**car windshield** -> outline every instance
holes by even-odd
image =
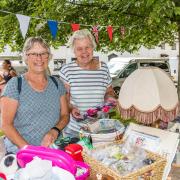
[[[108,69],[109,67],[110,74],[114,75],[118,75],[119,73],[124,67],[127,63],[112,63],[108,64]]]
[[[169,68],[167,64],[164,62],[149,62],[151,63],[148,62],[146,63],[140,63],[140,66],[143,67],[147,67],[152,66],[157,67],[164,70],[164,71],[169,72]]]

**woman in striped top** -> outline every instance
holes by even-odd
[[[93,35],[86,29],[82,30],[75,31],[69,41],[70,46],[74,52],[76,60],[70,63],[63,66],[60,71],[60,78],[64,81],[67,91],[69,95],[69,103],[71,115],[70,121],[67,127],[65,128],[64,133],[65,136],[70,136],[70,137],[79,135],[79,130],[83,123],[82,118],[82,114],[88,109],[102,104],[106,101],[115,101],[115,95],[111,84],[112,80],[110,76],[108,68],[105,62],[101,62],[93,57],[93,50],[96,48],[96,44]]]

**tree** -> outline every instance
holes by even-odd
[[[16,18],[15,14],[22,14],[32,17],[27,35],[28,36],[40,35],[46,39],[55,47],[63,45],[67,42],[68,36],[72,33],[70,23],[77,23],[82,24],[80,28],[86,28],[91,29],[91,26],[98,25],[100,26],[99,33],[99,40],[98,49],[104,51],[111,50],[132,52],[138,50],[142,45],[148,48],[156,45],[162,42],[167,42],[171,44],[177,36],[177,31],[178,27],[176,22],[174,22],[174,17],[176,8],[175,3],[171,0],[126,0],[90,0],[92,1],[84,0],[80,1],[54,0],[29,0],[23,1],[13,0],[1,0],[0,5],[0,10],[11,12],[14,14],[8,13],[0,12],[0,51],[3,51],[4,45],[9,44],[13,50],[21,50],[24,41],[21,35],[18,22]],[[57,20],[59,23],[58,27],[59,27],[57,38],[53,41],[47,25],[47,20]],[[114,28],[113,41],[110,43],[106,29],[108,25],[112,25]],[[120,27],[125,27],[125,34],[123,38],[120,32]]]
[[[133,52],[137,50],[142,46],[149,48],[158,45],[162,42],[172,44],[176,38],[180,37],[180,0],[102,0],[25,0],[20,1],[18,0],[0,0],[0,52],[2,52],[7,44],[12,48],[12,51],[21,51],[24,41],[21,35],[18,22],[16,18],[15,14],[20,14],[30,16],[31,20],[27,36],[32,36],[39,35],[46,39],[55,48],[66,44],[69,36],[72,32],[70,25],[72,23],[77,23],[81,24],[81,28],[86,28],[91,29],[94,25],[99,25],[99,37],[98,50],[104,51],[113,50],[124,52],[124,51]],[[56,20],[59,22],[58,27],[59,28],[57,36],[55,40],[53,40],[47,25],[47,20]],[[114,29],[113,38],[112,42],[109,41],[108,35],[106,29],[108,25],[112,25]],[[120,31],[120,27],[125,28],[125,34],[123,37]],[[180,74],[179,73],[178,94],[180,95]],[[1,10],[11,12],[11,13],[2,12]],[[180,66],[179,67],[179,71],[180,72]]]
[[[174,21],[176,21],[178,28],[178,33],[179,47],[179,57],[178,72],[178,87],[177,88],[179,100],[180,102],[180,1],[178,0],[174,0],[175,6],[176,6],[175,10]]]

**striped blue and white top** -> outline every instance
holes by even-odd
[[[70,86],[71,102],[71,104],[79,109],[81,113],[83,113],[88,109],[104,103],[104,98],[107,88],[111,85],[112,81],[107,65],[103,62],[100,62],[100,68],[96,70],[87,70],[80,68],[76,62],[72,62],[68,64],[66,64],[61,68],[60,73],[60,77],[64,82]]]

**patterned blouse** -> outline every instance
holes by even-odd
[[[66,91],[63,84],[60,80],[56,79],[58,83],[58,88],[48,75],[48,84],[45,90],[41,92],[34,90],[28,83],[23,74],[22,76],[22,85],[20,95],[18,89],[17,77],[12,78],[7,84],[1,96],[6,96],[13,99],[18,100],[19,104],[14,120],[14,126],[28,143],[32,145],[40,145],[43,137],[59,120],[60,116],[60,97],[65,94]],[[5,138],[5,144],[7,152],[17,152],[17,147],[7,138]]]

